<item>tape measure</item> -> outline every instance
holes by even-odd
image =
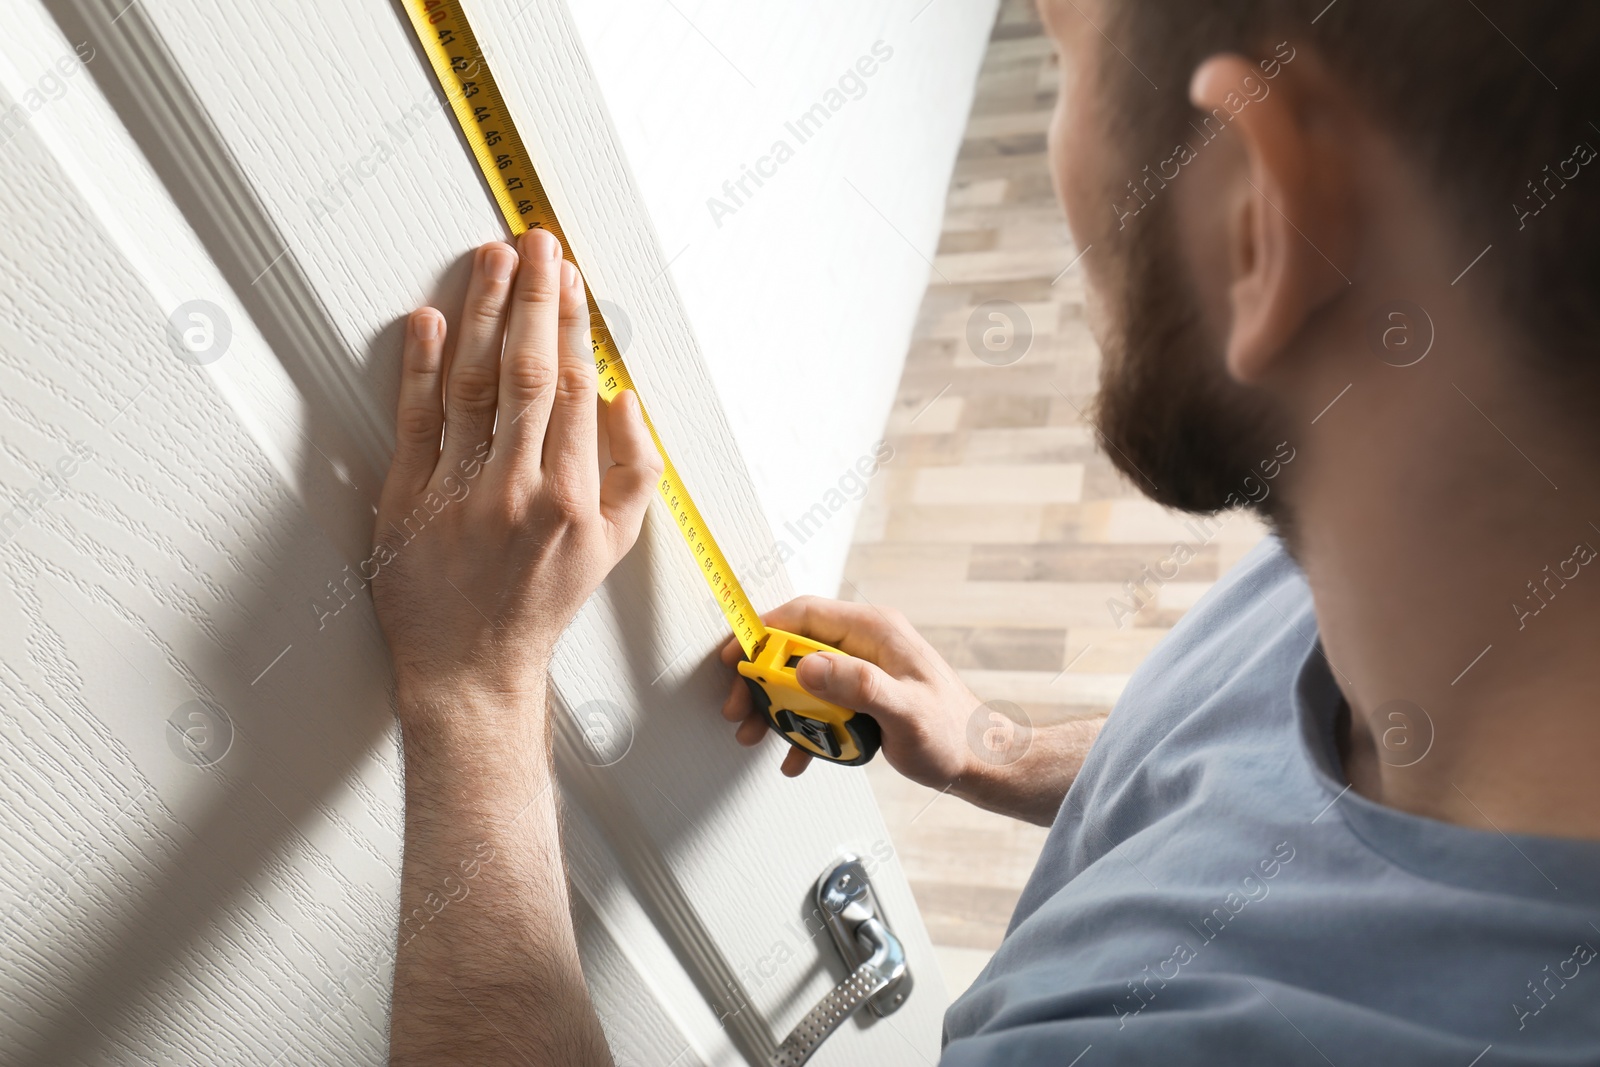
[[[657,489],[747,659],[737,666],[768,725],[795,746],[825,760],[856,766],[871,759],[881,743],[878,725],[870,716],[831,704],[807,693],[795,679],[794,666],[809,652],[840,650],[764,625],[732,571],[645,412],[645,422],[665,465]],[[513,236],[541,227],[559,238],[564,257],[578,266],[459,0],[405,0],[412,26]],[[586,286],[593,352],[600,394],[608,402],[635,386],[592,292]]]

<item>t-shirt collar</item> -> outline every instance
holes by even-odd
[[[1550,903],[1600,910],[1600,842],[1586,841],[1470,828],[1404,812],[1371,801],[1352,790],[1341,766],[1335,732],[1342,696],[1329,669],[1319,639],[1308,652],[1295,680],[1293,697],[1306,759],[1313,778],[1326,794],[1329,806],[1317,821],[1339,818],[1369,848],[1391,863],[1421,877],[1473,889],[1533,898]]]

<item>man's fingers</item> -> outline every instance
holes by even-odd
[[[807,692],[846,708],[892,718],[903,717],[907,711],[907,702],[902,693],[903,684],[867,660],[825,652],[816,652],[803,657],[796,668],[797,679]]]
[[[564,261],[559,264],[560,280],[558,326],[558,362],[548,431],[544,442],[543,461],[547,473],[582,491],[584,500],[593,500],[598,486],[596,431],[597,379],[584,284],[574,264]]]
[[[541,229],[532,229],[520,236],[521,266],[511,293],[505,333],[504,361],[500,369],[501,412],[497,432],[496,454],[503,457],[504,469],[524,476],[536,473],[540,468],[546,431],[555,390],[558,362],[557,331],[559,318],[561,269],[560,242],[553,234]]]
[[[761,716],[752,715],[741,723],[735,733],[736,738],[740,744],[749,747],[760,743],[769,732],[768,727]]]
[[[517,268],[517,257],[512,249],[500,241],[481,247],[475,257],[453,353],[447,373],[445,403],[444,467],[452,469],[473,455],[490,437],[495,423],[504,317],[511,279]]]
[[[763,617],[767,625],[792,632],[838,648],[851,655],[882,663],[897,643],[912,640],[915,636],[898,612],[868,604],[811,596],[802,596],[788,602]],[[898,649],[903,653],[906,646],[902,643]]]
[[[442,389],[442,357],[446,328],[444,317],[432,307],[413,312],[407,321],[396,415],[396,438],[390,477],[386,485],[409,495],[425,489],[437,465],[444,419]]]
[[[749,717],[753,709],[753,704],[746,679],[736,675],[733,680],[729,695],[725,700],[722,710],[723,717],[731,722],[741,722]]]
[[[629,389],[617,395],[607,407],[607,430],[611,456],[614,463],[606,472],[600,488],[600,508],[602,515],[612,527],[615,546],[619,554],[631,546],[636,539],[647,505],[665,465],[652,440],[636,395]]]
[[[784,776],[792,778],[802,773],[809,765],[813,758],[811,754],[791,746],[782,763],[781,770]]]

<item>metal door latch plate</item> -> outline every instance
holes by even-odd
[[[798,1023],[773,1056],[772,1067],[798,1067],[806,1062],[825,1039],[865,1004],[879,1017],[887,1016],[903,1005],[913,985],[901,943],[888,926],[860,858],[847,854],[825,871],[816,884],[815,897],[820,916],[851,973]]]

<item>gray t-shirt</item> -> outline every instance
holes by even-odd
[[[1490,1067],[1503,1064],[1600,1064],[1600,843],[1473,830],[1387,809],[1347,789],[1333,735],[1340,699],[1319,646],[1309,589],[1279,542],[1271,537],[1214,587],[1135,673],[1068,795],[996,956],[947,1014],[944,1065],[1283,1064]],[[1427,728],[1410,725],[1420,746]]]

